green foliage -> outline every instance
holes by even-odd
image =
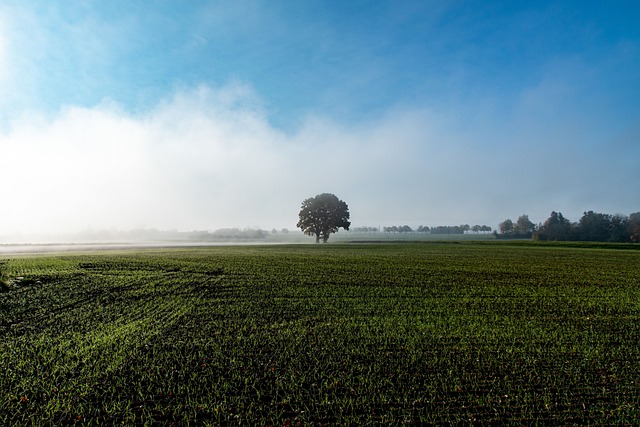
[[[0,298],[0,425],[369,425],[373,424],[474,425],[632,425],[639,419],[640,301],[639,251],[529,244],[422,243],[365,245],[225,247],[74,254],[14,258],[5,265],[8,276],[23,278]]]
[[[304,200],[299,215],[299,221],[297,225],[305,234],[312,236],[316,235],[316,244],[322,239],[325,244],[331,234],[337,232],[339,228],[349,229],[350,225],[349,218],[350,216],[347,204],[332,194],[328,193],[323,193],[311,198]]]
[[[0,292],[6,292],[10,289],[9,288],[7,280],[8,279],[5,272],[6,266],[6,262],[2,261],[0,261]]]
[[[584,213],[578,223],[572,223],[561,214],[554,211],[541,227],[533,234],[534,240],[569,241],[612,242],[624,243],[631,242],[639,242],[638,233],[640,229],[640,213],[633,213],[628,217],[620,214],[612,215],[589,211]]]
[[[636,243],[640,243],[640,212],[636,212],[629,215],[628,222],[628,231],[631,241]]]

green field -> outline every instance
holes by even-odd
[[[465,242],[457,243],[353,244],[188,248],[3,256],[6,285],[0,295],[0,425],[369,425],[373,424],[456,425],[636,425],[640,419],[640,251],[621,246],[577,247]]]

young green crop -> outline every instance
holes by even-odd
[[[225,247],[12,257],[5,265],[11,290],[0,295],[0,403],[0,425],[80,424],[85,425],[175,425],[484,424],[633,424],[639,417],[640,348],[637,343],[640,330],[640,252],[613,249],[501,244],[424,244]]]
[[[5,292],[9,290],[9,288],[5,271],[6,265],[5,267],[6,262],[4,261],[0,261],[0,292]]]

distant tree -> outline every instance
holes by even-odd
[[[615,242],[631,242],[631,236],[628,231],[629,227],[628,223],[628,219],[625,215],[617,214],[612,216],[611,215],[610,228],[610,241]]]
[[[362,227],[358,227],[353,229],[354,232],[361,233],[368,233],[377,232],[379,228],[375,227],[363,226]]]
[[[350,216],[347,204],[343,201],[337,198],[334,194],[327,193],[323,193],[303,201],[299,215],[299,221],[297,225],[305,234],[312,236],[316,235],[316,243],[319,243],[321,238],[325,244],[329,238],[330,234],[337,232],[339,228],[349,229],[350,225],[349,218]]]
[[[535,231],[536,227],[534,223],[530,221],[528,215],[522,214],[518,219],[514,225],[514,233],[520,236],[524,236],[531,237],[532,233]]]
[[[473,233],[478,234],[480,230],[481,226],[479,225],[475,225],[471,227],[471,231],[473,231]]]
[[[501,222],[498,226],[501,234],[505,235],[513,233],[514,229],[514,225],[512,221],[513,220],[507,219],[505,221]]]
[[[411,227],[407,225],[403,225],[403,226],[398,227],[399,232],[404,233],[409,233],[413,231]]]
[[[290,231],[286,228],[282,228],[281,233],[284,234],[288,234],[289,232]]]
[[[567,219],[563,217],[562,213],[552,211],[549,218],[547,219],[534,236],[535,239],[544,240],[550,240],[554,241],[559,240],[568,240],[571,238],[572,226],[571,222]]]
[[[492,229],[491,227],[486,225],[482,225],[480,229],[483,233],[489,233],[493,230]]]
[[[463,234],[466,227],[467,226],[435,226],[430,229],[430,233],[435,235],[436,234]]]
[[[584,213],[578,224],[577,231],[577,236],[579,240],[590,241],[596,241],[600,242],[609,241],[611,236],[611,215],[593,212],[593,211],[584,212]]]
[[[268,236],[269,232],[265,230],[259,229],[252,229],[248,228],[243,230],[236,228],[224,228],[215,230],[210,236],[215,240],[242,240],[263,239]]]
[[[638,243],[640,242],[640,212],[636,212],[629,215],[627,222],[628,234],[631,241]]]

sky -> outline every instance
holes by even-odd
[[[640,211],[640,4],[636,1],[370,1],[192,0],[188,1],[98,0],[4,0],[0,7],[0,237],[19,234],[148,228],[186,231],[238,227],[295,229],[302,200],[320,193],[331,192],[349,204],[352,226],[490,225],[525,214],[535,223],[543,222],[553,210],[576,222],[585,211],[628,214]]]

